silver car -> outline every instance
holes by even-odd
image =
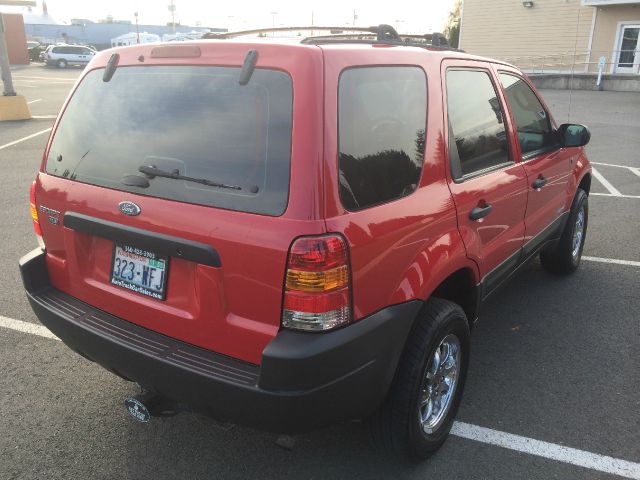
[[[50,45],[44,53],[44,60],[47,65],[54,65],[60,68],[65,68],[70,65],[79,65],[84,66],[92,59],[96,52],[92,48],[76,45]]]

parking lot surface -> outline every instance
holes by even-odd
[[[545,273],[535,261],[488,303],[472,336],[472,358],[466,389],[453,434],[442,449],[426,463],[408,464],[381,456],[370,447],[363,426],[354,422],[299,436],[292,451],[277,447],[274,435],[216,422],[196,414],[183,414],[171,419],[155,419],[147,426],[130,419],[121,402],[137,388],[73,353],[56,339],[43,337],[23,292],[17,266],[18,258],[36,246],[28,209],[28,188],[40,163],[49,127],[81,70],[31,66],[14,71],[16,89],[28,98],[35,120],[0,123],[0,209],[3,218],[0,267],[0,479],[205,478],[387,478],[410,479],[444,478],[545,479],[640,478],[640,169],[640,93],[541,91],[559,124],[569,120],[589,125],[593,135],[587,151],[599,175],[593,180],[588,231],[582,266],[574,275],[563,279]]]

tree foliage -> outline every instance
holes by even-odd
[[[449,14],[446,25],[445,26],[444,33],[450,45],[455,48],[458,48],[459,44],[460,28],[461,13],[462,5],[462,0],[455,0],[453,7]]]

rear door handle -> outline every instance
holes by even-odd
[[[541,176],[535,180],[532,185],[533,188],[535,189],[539,189],[546,185],[548,181],[545,177]]]
[[[478,220],[485,217],[491,213],[492,209],[492,205],[490,204],[486,204],[485,206],[481,207],[476,207],[470,212],[469,217],[472,220]]]

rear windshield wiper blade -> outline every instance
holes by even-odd
[[[168,171],[160,169],[152,165],[143,165],[138,168],[138,171],[147,175],[151,178],[156,177],[170,178],[192,182],[212,187],[223,188],[235,190],[242,190],[241,186],[230,185],[217,182],[204,178],[188,177],[190,176],[181,175],[178,170]]]

